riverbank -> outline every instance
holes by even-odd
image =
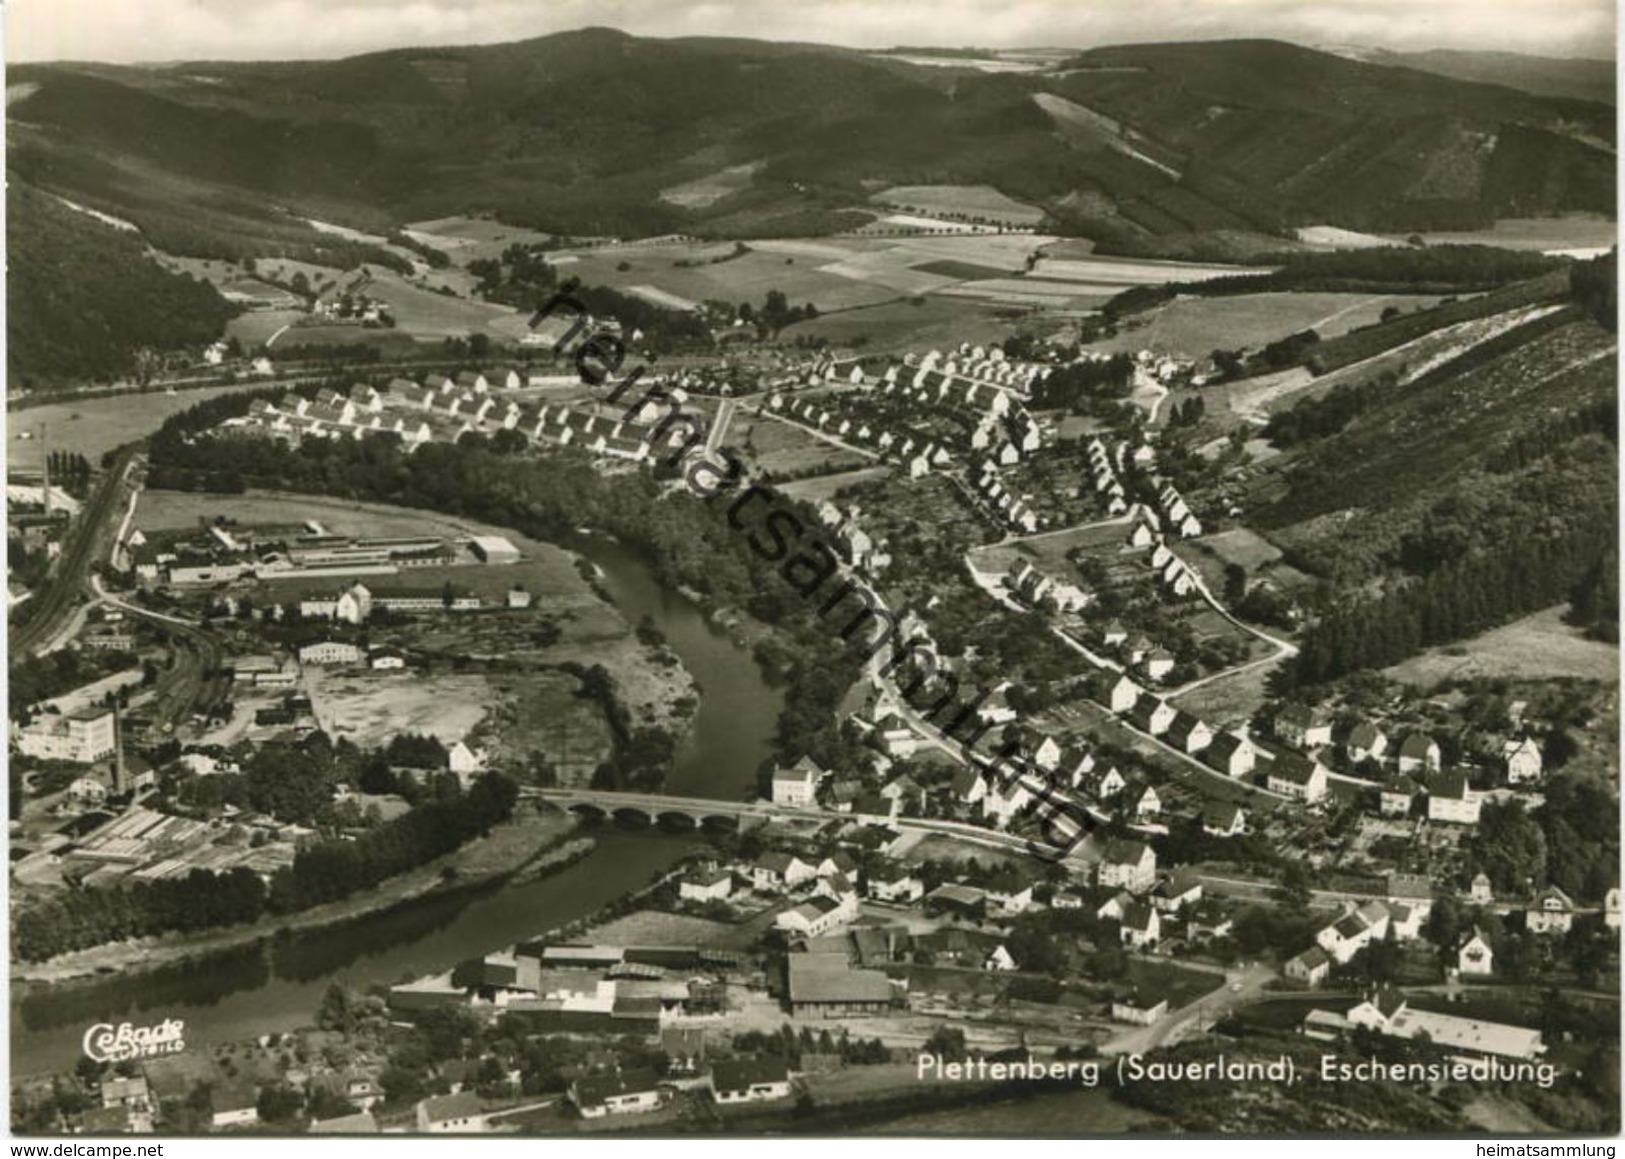
[[[247,946],[285,933],[304,932],[335,926],[433,896],[487,886],[500,881],[526,881],[574,863],[591,852],[595,844],[590,837],[571,838],[581,826],[578,818],[537,805],[521,802],[513,818],[453,852],[356,895],[291,915],[267,917],[254,923],[202,933],[168,935],[110,943],[67,954],[39,963],[14,963],[11,975],[13,986],[56,984],[142,971]]]

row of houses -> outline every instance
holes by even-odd
[[[1339,745],[1347,758],[1354,765],[1368,762],[1391,763],[1399,775],[1440,772],[1442,763],[1441,749],[1436,739],[1417,729],[1409,732],[1397,743],[1377,724],[1367,719],[1355,722],[1342,731],[1335,728],[1332,717],[1323,707],[1289,703],[1276,713],[1271,724],[1275,737],[1284,744],[1308,753]],[[1540,782],[1544,772],[1542,750],[1534,738],[1526,734],[1505,738],[1498,752],[1508,783],[1515,786]]]
[[[840,416],[838,412],[801,398],[788,398],[777,392],[768,398],[769,409],[816,430],[856,444],[873,448],[883,457],[905,463],[911,480],[951,465],[952,457],[946,446],[926,438],[886,429],[878,421],[872,422]]]

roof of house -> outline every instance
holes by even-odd
[[[1294,957],[1288,964],[1295,962],[1307,969],[1312,970],[1331,963],[1331,956],[1319,946],[1313,946]]]
[[[329,1135],[378,1134],[380,1128],[370,1111],[364,1110],[352,1114],[340,1116],[331,1119],[315,1121],[310,1124],[309,1134]]]
[[[1413,732],[1406,736],[1400,747],[1399,754],[1403,757],[1420,759],[1425,757],[1437,747],[1432,738],[1423,733]]]
[[[1169,727],[1169,735],[1175,740],[1181,742],[1187,740],[1196,729],[1206,727],[1203,721],[1191,714],[1181,711],[1177,711],[1175,716]]]
[[[1460,769],[1443,769],[1429,778],[1427,784],[1427,790],[1430,797],[1452,800],[1463,800],[1467,797],[1468,787],[1465,774]]]
[[[1226,758],[1245,747],[1252,747],[1249,739],[1230,732],[1216,732],[1209,747],[1209,751],[1221,757]]]
[[[1349,735],[1348,742],[1350,747],[1364,748],[1369,749],[1383,734],[1380,729],[1370,722],[1362,721],[1354,726]]]
[[[1244,819],[1245,814],[1241,807],[1232,802],[1222,802],[1209,806],[1204,813],[1204,821],[1211,827],[1225,829],[1232,828],[1239,819]]]
[[[1269,775],[1295,784],[1304,785],[1309,784],[1321,767],[1318,763],[1295,753],[1285,753],[1277,759]]]
[[[1368,923],[1356,913],[1348,913],[1333,924],[1332,929],[1343,939],[1358,937],[1369,928]]]
[[[604,1074],[585,1076],[575,1082],[573,1092],[579,1106],[596,1106],[613,1097],[650,1092],[658,1089],[659,1081],[651,1071],[640,1069],[618,1070]]]
[[[1321,709],[1298,704],[1291,704],[1280,710],[1274,718],[1278,725],[1283,723],[1304,728],[1322,725],[1326,722],[1325,713]]]
[[[718,1091],[746,1091],[754,1085],[787,1082],[789,1073],[788,1066],[784,1059],[764,1055],[717,1061],[712,1068],[713,1087]]]
[[[802,781],[809,777],[815,781],[825,775],[825,770],[808,756],[802,756],[795,764],[788,769],[777,769],[774,774],[774,779]]]
[[[1103,843],[1101,860],[1103,864],[1126,865],[1138,865],[1150,848],[1144,843],[1136,840],[1119,838],[1109,838]]]
[[[759,856],[755,863],[756,867],[766,869],[778,874],[784,874],[797,862],[806,863],[793,854],[781,851],[769,851]]]
[[[1139,903],[1133,903],[1125,907],[1121,921],[1123,927],[1139,931],[1148,931],[1156,920],[1156,912],[1152,907]]]
[[[788,990],[791,1003],[863,1003],[890,1002],[892,995],[892,986],[886,975],[878,971],[849,968],[843,956],[824,954],[791,954],[788,959]]]

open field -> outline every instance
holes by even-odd
[[[1384,675],[1394,680],[1429,687],[1447,679],[1498,678],[1534,679],[1572,677],[1618,683],[1620,656],[1618,647],[1584,638],[1580,631],[1562,622],[1565,605],[1547,609],[1459,643],[1433,649],[1384,670]]]
[[[991,221],[1020,225],[1036,225],[1044,218],[1044,211],[1009,197],[992,186],[945,186],[894,186],[872,196],[871,202],[931,215],[948,214],[962,214]]]
[[[484,332],[501,339],[516,340],[527,331],[527,317],[511,307],[440,294],[413,284],[392,270],[376,269],[360,291],[388,304],[396,322],[396,332],[425,337],[464,336],[472,332]]]
[[[788,421],[737,411],[728,429],[727,442],[741,448],[765,470],[778,476],[793,475],[812,470],[844,471],[851,468],[873,465],[874,459],[844,449]]]
[[[124,444],[150,435],[169,417],[199,403],[222,394],[265,387],[262,381],[176,391],[173,395],[160,391],[99,397],[19,409],[8,408],[5,462],[8,471],[38,472],[44,456],[38,428],[45,424],[50,449],[82,454],[95,465],[104,453]],[[32,432],[33,438],[23,441],[16,436],[25,431]]]
[[[756,249],[725,261],[713,261],[720,248],[714,243],[668,243],[606,247],[570,252],[578,260],[570,264],[569,273],[587,283],[632,292],[636,286],[645,298],[651,289],[695,304],[710,299],[737,303],[747,301],[759,308],[769,290],[780,289],[793,306],[811,302],[822,312],[878,302],[896,296],[892,290],[846,271],[833,272],[824,268],[833,263],[826,258],[773,253]],[[732,248],[720,247],[724,256]]]
[[[723,169],[708,175],[662,189],[659,194],[660,199],[684,208],[705,208],[732,194],[749,188],[755,174],[766,164],[763,160]]]
[[[252,351],[262,346],[286,329],[307,316],[303,309],[273,309],[248,311],[230,320],[226,325],[225,332],[227,336],[236,338],[245,351]]]
[[[344,671],[306,668],[304,676],[318,723],[331,738],[347,738],[363,748],[381,747],[397,734],[408,731],[436,736],[447,747],[467,736],[486,715],[492,700],[492,691],[483,675],[433,675]]]
[[[1043,256],[1030,271],[1033,277],[1113,285],[1121,287],[1207,280],[1211,278],[1263,274],[1270,271],[1268,267],[1248,266],[1096,256],[1074,258]]]
[[[814,504],[832,498],[847,487],[884,478],[890,471],[890,467],[882,465],[796,481],[782,485],[779,490],[793,498]]]
[[[1325,338],[1341,335],[1357,327],[1377,322],[1385,308],[1394,307],[1405,313],[1431,306],[1438,300],[1436,296],[1274,292],[1213,298],[1183,297],[1143,317],[1145,322],[1091,347],[1109,352],[1147,350],[1204,359],[1213,349],[1257,348],[1296,332],[1312,329]]]
[[[1425,233],[1421,236],[1430,245],[1455,244],[1482,244],[1517,250],[1605,250],[1618,243],[1618,224],[1603,218],[1578,214],[1559,218],[1505,219],[1498,221],[1488,230]]]
[[[1109,559],[1125,551],[1131,525],[1126,523],[1110,523],[1102,526],[1093,526],[1028,537],[995,547],[980,549],[972,554],[979,571],[1003,573],[1021,561],[1026,561],[1051,578],[1076,578],[1076,569],[1067,557],[1076,548],[1091,556]],[[1138,557],[1145,554],[1141,551],[1134,554]]]
[[[1216,555],[1223,564],[1235,564],[1253,572],[1281,559],[1283,554],[1264,538],[1251,530],[1238,527],[1202,538],[1196,545]]]
[[[860,348],[867,352],[888,352],[956,346],[963,341],[978,344],[999,340],[1009,333],[1012,320],[1029,312],[969,298],[956,299],[936,296],[917,301],[901,300],[821,317],[793,325],[784,331],[784,338],[821,338],[838,348]]]
[[[447,253],[456,264],[482,258],[496,257],[511,244],[537,244],[549,240],[551,236],[545,233],[488,219],[454,216],[407,224],[405,232],[416,240]]]
[[[1267,686],[1268,677],[1277,665],[1261,664],[1255,667],[1220,677],[1189,692],[1168,697],[1170,702],[1203,720],[1216,730],[1230,729],[1247,723],[1258,709],[1270,698]]]
[[[1049,281],[1036,278],[1016,278],[1012,277],[968,281],[942,289],[942,293],[985,300],[992,303],[1078,310],[1100,305],[1120,291],[1123,287],[1107,284],[1070,281]]]

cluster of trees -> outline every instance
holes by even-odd
[[[197,868],[184,877],[109,889],[71,888],[17,911],[12,928],[12,951],[22,961],[41,961],[65,952],[118,940],[174,932],[190,932],[255,920],[264,913],[268,890],[257,872],[241,867],[219,874]]]
[[[668,350],[710,346],[710,331],[696,314],[664,308],[644,299],[601,286],[573,285],[567,290],[591,315],[618,320],[626,333],[641,331],[645,342]],[[544,246],[512,244],[497,258],[475,259],[466,268],[479,279],[477,291],[483,298],[529,310],[541,309],[554,293],[561,290],[554,267],[544,259]]]
[[[1611,332],[1617,330],[1618,320],[1617,247],[1608,253],[1586,262],[1577,263],[1570,270],[1570,291],[1572,299],[1602,326]]]
[[[747,302],[740,305],[738,316],[745,324],[755,324],[761,337],[776,337],[785,327],[798,321],[815,319],[820,315],[815,306],[809,302],[799,308],[790,305],[784,292],[778,289],[771,289],[766,294],[763,305],[759,308],[754,308]]]
[[[1533,886],[1556,885],[1574,898],[1599,902],[1612,883],[1619,852],[1618,806],[1604,786],[1571,775],[1551,779],[1543,807],[1531,814],[1518,801],[1485,802],[1478,824],[1468,844],[1468,859],[1473,871],[1486,873],[1498,895],[1521,897]]]
[[[1282,670],[1292,686],[1317,684],[1358,670],[1391,665],[1426,647],[1457,640],[1566,599],[1596,568],[1612,544],[1612,521],[1607,512],[1593,512],[1543,535],[1535,533],[1444,561],[1422,579],[1393,587],[1377,599],[1334,607],[1307,631],[1295,664]]]
[[[1340,385],[1322,397],[1301,400],[1290,408],[1274,413],[1263,429],[1263,435],[1277,446],[1284,448],[1303,442],[1336,434],[1343,429],[1376,400],[1385,386],[1391,385],[1392,378],[1390,374],[1376,382]]]
[[[403,230],[393,230],[386,237],[390,243],[412,251],[424,259],[432,269],[446,269],[451,263],[450,257],[443,251],[418,240]]]
[[[227,321],[240,311],[205,282],[165,269],[148,256],[143,238],[132,232],[110,227],[38,190],[13,181],[7,191],[8,321],[7,368],[14,386],[36,389],[74,380],[107,381],[133,372],[142,351],[202,347],[217,337]]]
[[[110,673],[135,665],[135,656],[121,652],[83,651],[65,648],[43,655],[14,656],[7,668],[13,719],[26,720],[26,711],[29,707],[90,683]]]
[[[1032,402],[1037,409],[1066,409],[1075,413],[1093,413],[1095,405],[1102,400],[1118,400],[1128,397],[1132,390],[1133,359],[1125,354],[1116,354],[1105,360],[1086,360],[1057,367],[1035,386]]]
[[[735,1051],[744,1054],[767,1055],[783,1058],[793,1067],[799,1066],[803,1054],[838,1055],[845,1063],[857,1065],[886,1063],[891,1060],[890,1050],[878,1038],[866,1040],[852,1037],[844,1026],[837,1034],[826,1028],[816,1033],[809,1027],[802,1027],[799,1031],[785,1023],[778,1031],[748,1031],[735,1035],[732,1044]]]
[[[59,486],[73,495],[82,496],[87,492],[91,474],[91,464],[83,454],[52,449],[46,456],[50,480],[54,486]]]
[[[12,924],[12,947],[20,961],[42,961],[62,953],[115,940],[174,932],[188,932],[254,921],[268,913],[287,914],[351,895],[449,852],[511,815],[518,787],[500,774],[486,773],[464,794],[435,799],[354,839],[322,840],[299,851],[291,865],[274,873],[269,888],[255,871],[239,867],[220,874],[196,869],[184,877],[102,889],[70,888],[18,911]]]
[[[517,799],[517,784],[501,774],[489,772],[477,779],[464,794],[433,799],[350,840],[325,841],[301,850],[291,865],[274,875],[267,899],[272,912],[291,913],[369,889],[386,879],[451,852],[510,817]]]

